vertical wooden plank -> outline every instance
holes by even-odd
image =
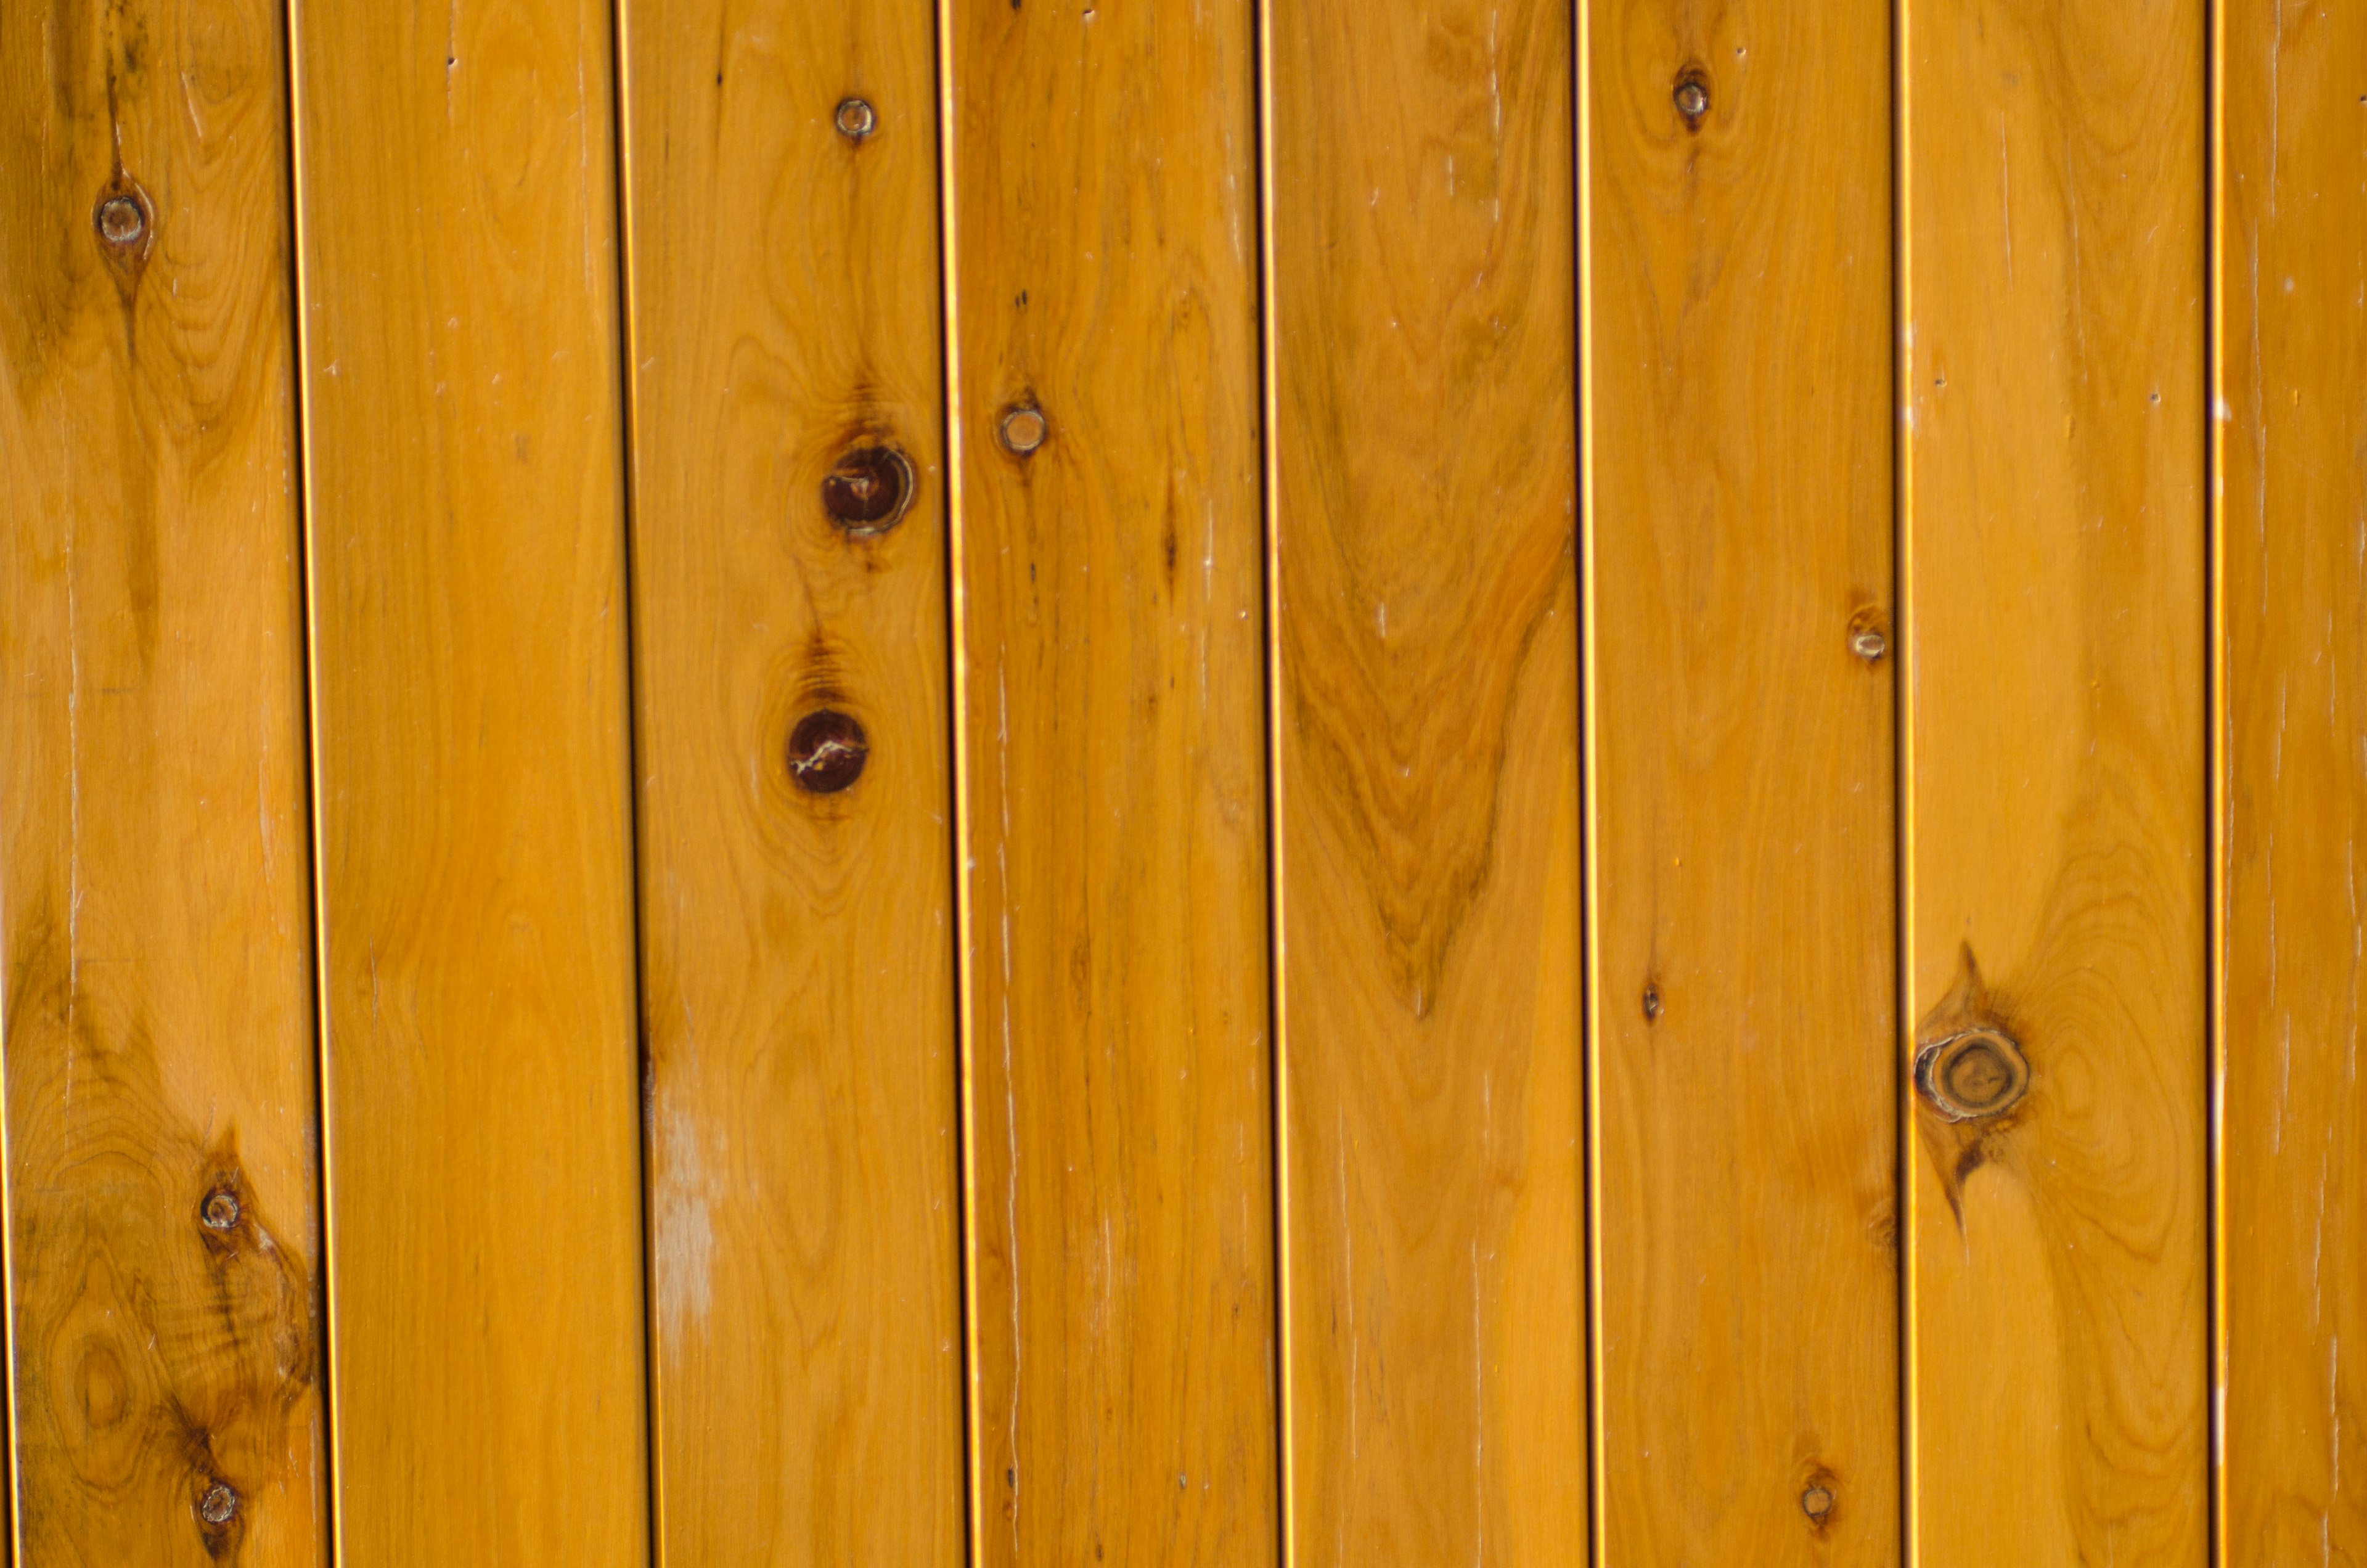
[[[6,954],[6,1167],[19,1564],[313,1564],[324,1546],[315,1284],[319,1251],[299,540],[294,478],[284,56],[277,5],[144,0],[113,6],[36,3],[0,10],[0,944]]]
[[[648,1557],[638,1139],[609,11],[595,0],[303,0],[295,11],[300,311],[313,613],[334,1429],[341,1564],[629,1564]]]
[[[1587,1539],[1581,1150],[1573,112],[1570,6],[1546,0],[1372,6],[1342,0],[1281,0],[1269,20],[1272,297],[1279,622],[1280,893],[1284,984],[1291,1542],[1298,1562],[1567,1562]]]
[[[1604,1562],[1885,1563],[1897,1560],[1894,757],[1891,600],[1889,15],[1878,0],[1750,6],[1658,3],[1593,7],[1590,49],[1590,428],[1594,794],[1593,1014],[1599,1056],[1601,1399]]]
[[[1276,1485],[1263,685],[1252,23],[1247,0],[1034,0],[950,7],[947,35],[960,493],[957,534],[968,886],[966,988],[973,1111],[978,1561],[986,1564],[1263,1563],[1275,1551]]]
[[[1918,1529],[1922,1565],[2202,1562],[2206,1555],[2205,949],[2204,11],[2202,0],[2130,0],[2067,7],[2031,0],[1911,0],[1904,186],[1912,209],[1906,303],[1911,890],[1910,1044],[1919,1073],[1910,1173]]]
[[[2219,278],[2225,663],[2224,1269],[2225,1562],[2232,1568],[2367,1561],[2367,1095],[2361,1088],[2361,869],[2367,863],[2367,791],[2360,744],[2367,721],[2367,10],[2273,1],[2225,7]]]
[[[924,1],[630,0],[626,11],[640,830],[660,1555],[664,1563],[957,1563],[963,1553],[962,1338],[951,905],[936,113],[931,7]],[[866,749],[858,770],[815,766],[813,734],[830,713],[855,720]]]

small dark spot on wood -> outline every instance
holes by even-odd
[[[1029,295],[1026,290],[1023,290],[1015,297],[1014,303],[1015,308],[1024,310],[1029,306]]]
[[[851,536],[871,536],[892,530],[908,510],[915,486],[913,470],[908,459],[897,449],[881,444],[858,447],[844,455],[821,482],[821,499],[826,513]]]
[[[1663,999],[1656,982],[1648,981],[1642,992],[1641,1000],[1641,1009],[1643,1016],[1648,1024],[1655,1023],[1663,1010]]]
[[[1915,1065],[1915,1084],[1926,1100],[1949,1122],[1963,1122],[2000,1116],[2022,1099],[2029,1085],[2030,1068],[2019,1043],[1995,1028],[1978,1028],[1953,1033],[1920,1048]]]
[[[1852,613],[1848,628],[1848,645],[1851,654],[1869,666],[1878,663],[1886,656],[1889,647],[1889,626],[1886,614],[1878,606],[1863,605]]]
[[[794,728],[788,743],[787,759],[793,781],[806,792],[821,795],[840,793],[855,784],[863,773],[867,761],[867,739],[862,726],[851,716],[838,710],[825,709],[807,715]]]
[[[235,1191],[226,1187],[218,1187],[208,1193],[200,1208],[200,1221],[207,1228],[219,1232],[230,1231],[235,1228],[241,1217],[241,1206]]]
[[[144,188],[119,169],[100,192],[91,213],[94,230],[102,250],[130,293],[153,248],[156,225],[155,209]]]
[[[833,118],[837,130],[850,141],[859,144],[869,137],[877,128],[877,116],[872,105],[860,97],[849,96],[837,106]]]
[[[1041,447],[1048,436],[1048,423],[1041,410],[1031,404],[1022,403],[1006,410],[1001,422],[1000,431],[1004,447],[1017,457],[1028,457]]]
[[[235,1560],[244,1531],[241,1495],[231,1484],[210,1472],[201,1470],[195,1477],[194,1508],[201,1542],[209,1557],[218,1562]]]
[[[1161,547],[1166,583],[1171,594],[1173,590],[1178,555],[1178,541],[1172,512],[1165,521],[1161,536]]]
[[[1697,62],[1690,62],[1681,71],[1673,86],[1672,100],[1688,130],[1698,131],[1711,107],[1709,77],[1705,68]]]

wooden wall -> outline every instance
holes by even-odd
[[[0,924],[10,1548],[17,1565],[1079,1568],[1095,1564],[2241,1565],[2367,1562],[2367,11],[2283,0],[8,0],[0,6]]]

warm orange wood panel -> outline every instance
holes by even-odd
[[[320,1254],[303,710],[303,626],[293,437],[285,74],[280,7],[253,0],[29,5],[0,7],[0,938],[6,967],[5,1036],[17,1564],[205,1565],[223,1558],[277,1568],[322,1562],[325,1541],[316,1275]]]
[[[1656,3],[1596,8],[1589,39],[1589,471],[1593,884],[1592,1015],[1597,1061],[1603,1563],[1890,1563],[1898,1561],[1893,732],[1889,13],[1878,0],[1789,0],[1756,9]]]
[[[965,978],[972,1119],[977,1562],[1002,1565],[1271,1563],[1275,1551],[1277,1486],[1256,276],[1254,35],[1246,0],[1034,0],[951,6],[946,55],[960,484],[957,522],[967,886]]]
[[[658,1560],[668,1568],[734,1564],[958,1564],[964,1551],[961,1292],[954,1001],[934,13],[924,0],[631,1],[626,11],[641,927],[646,984]],[[811,727],[829,713],[855,720],[866,749],[859,772],[815,774]]]
[[[1587,1524],[1581,1147],[1576,355],[1571,9],[1548,0],[1373,6],[1348,0],[1280,0],[1269,17],[1273,393],[1278,581],[1279,901],[1282,917],[1290,1544],[1298,1562],[1566,1562],[1583,1553]]]
[[[503,1563],[510,1568],[602,1568],[648,1561],[640,1185],[610,12],[593,0],[300,0],[295,10],[300,290],[315,650],[334,1433],[341,1568]]]
[[[2202,0],[1913,0],[1907,9],[1904,198],[1911,213],[1904,294],[1909,914],[1908,1048],[1934,1090],[1917,1089],[1909,1150],[1915,1523],[1922,1568],[2202,1562],[2206,1558],[2206,625],[2204,276],[2205,7]]]
[[[2362,869],[2367,869],[2367,783],[2361,758],[2367,721],[2367,562],[2361,554],[2367,482],[2367,8],[2272,3],[2225,6],[2217,273],[2225,697],[2224,1108],[2223,1134],[2224,1555],[2227,1568],[2367,1561],[2367,1091],[2361,1084]]]

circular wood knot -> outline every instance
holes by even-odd
[[[150,215],[144,197],[135,188],[112,192],[100,201],[94,212],[94,224],[101,240],[117,252],[129,252],[140,248],[149,228]]]
[[[877,125],[876,112],[871,105],[860,97],[848,97],[837,106],[834,115],[834,124],[839,132],[852,141],[860,142],[873,133]]]
[[[1835,1502],[1834,1494],[1824,1484],[1812,1483],[1801,1494],[1800,1504],[1804,1512],[1811,1521],[1821,1524],[1831,1512]]]
[[[1038,449],[1048,436],[1048,423],[1039,408],[1023,405],[1007,410],[1001,423],[1001,436],[1007,449],[1018,456],[1025,457]]]
[[[209,1193],[203,1201],[200,1211],[200,1221],[207,1228],[217,1231],[228,1231],[237,1227],[241,1215],[241,1206],[236,1194],[226,1189],[216,1189]]]
[[[858,536],[878,535],[894,527],[908,509],[914,488],[912,467],[900,452],[888,446],[859,446],[843,457],[822,481],[821,497],[826,513],[848,534]]]
[[[833,795],[851,787],[861,776],[867,762],[867,739],[862,727],[851,715],[825,708],[807,715],[794,728],[788,743],[787,759],[793,781],[809,794]]]
[[[240,1500],[234,1490],[226,1483],[216,1482],[204,1492],[198,1503],[198,1514],[210,1526],[220,1527],[228,1525],[237,1514]]]
[[[1710,108],[1709,85],[1706,74],[1698,65],[1689,65],[1679,76],[1673,89],[1672,99],[1688,130],[1697,130]]]
[[[1998,1030],[1984,1028],[1959,1032],[1924,1047],[1918,1055],[1915,1077],[1919,1092],[1949,1121],[1959,1122],[1994,1117],[2011,1108],[2026,1093],[2030,1074],[2027,1061],[2017,1043]]]

